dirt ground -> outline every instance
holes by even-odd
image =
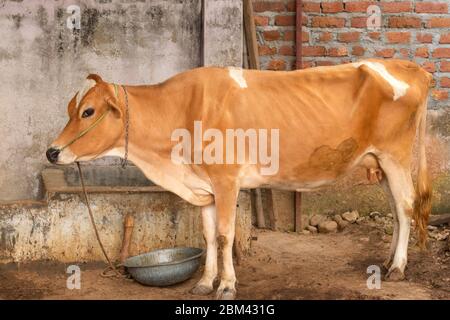
[[[443,247],[446,241],[430,241],[430,249],[424,252],[410,244],[409,262],[406,274],[407,279],[401,282],[388,282],[382,281],[380,289],[368,289],[366,283],[368,276],[367,267],[371,265],[381,265],[387,255],[390,239],[381,229],[368,225],[352,225],[342,232],[334,234],[320,234],[308,235],[261,230],[255,230],[254,235],[257,239],[253,244],[251,255],[244,258],[240,265],[236,266],[238,299],[450,299],[450,257]],[[81,264],[81,290],[66,290],[66,265],[52,262],[37,262],[23,265],[0,265],[0,299],[213,299],[213,295],[206,297],[192,296],[189,291],[201,276],[202,268],[189,280],[181,284],[164,288],[146,287],[128,279],[104,278],[99,275],[105,265],[100,263]]]

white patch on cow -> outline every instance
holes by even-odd
[[[113,148],[105,152],[98,156],[98,158],[108,156],[114,156],[122,158],[124,158],[125,154],[125,149],[122,147],[116,147],[118,148]]]
[[[82,87],[79,91],[76,96],[76,108],[78,108],[80,103],[82,99],[88,91],[96,85],[96,83],[94,80],[90,79],[86,79]]]
[[[230,77],[242,88],[248,88],[247,83],[243,75],[243,70],[240,68],[232,67],[228,67]]]
[[[386,81],[390,84],[393,89],[394,93],[393,101],[395,101],[401,97],[405,95],[409,87],[407,83],[397,79],[389,73],[384,65],[378,62],[365,61],[361,61],[353,64],[356,69],[362,65],[366,65],[370,68],[376,72]]]
[[[69,164],[73,163],[76,159],[77,157],[70,149],[70,147],[67,147],[59,153],[57,164]]]

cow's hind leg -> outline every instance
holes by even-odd
[[[388,271],[393,260],[398,242],[399,224],[396,207],[394,199],[388,182],[385,175],[383,176],[380,181],[381,186],[386,194],[391,210],[393,217],[393,234],[392,241],[390,246],[388,258],[384,261],[383,265]]]
[[[215,203],[207,206],[202,207],[202,215],[203,233],[206,243],[207,250],[206,251],[206,259],[204,272],[202,277],[200,280],[190,292],[197,295],[206,295],[210,294],[213,290],[213,285],[218,273],[217,262],[217,243],[216,220],[216,210]]]
[[[395,205],[398,222],[398,236],[397,243],[391,265],[386,276],[386,280],[396,281],[404,279],[404,272],[407,262],[407,254],[411,222],[413,210],[415,193],[411,177],[410,169],[402,165],[390,155],[383,154],[378,156],[380,165],[386,177]]]

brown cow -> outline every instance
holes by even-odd
[[[407,261],[407,251],[411,220],[415,219],[422,243],[426,237],[426,225],[431,205],[424,142],[427,100],[431,76],[415,63],[399,60],[365,60],[357,63],[287,72],[258,71],[233,68],[199,68],[179,74],[160,84],[121,87],[105,82],[98,75],[90,75],[84,87],[71,100],[68,107],[69,122],[47,152],[48,159],[54,163],[62,164],[89,160],[109,155],[123,157],[127,145],[129,158],[152,181],[195,205],[202,206],[203,230],[207,245],[207,255],[204,275],[191,292],[198,294],[208,294],[213,291],[213,281],[218,276],[217,259],[218,243],[223,251],[223,270],[216,298],[235,298],[235,275],[232,258],[237,196],[240,188],[272,187],[290,190],[307,191],[330,183],[347,174],[358,165],[366,167],[370,178],[378,178],[389,198],[395,218],[393,241],[385,265],[388,269],[387,279],[396,280],[402,279]],[[419,130],[419,145],[420,159],[416,193],[411,176],[411,154],[417,127]],[[244,134],[236,149],[233,142],[240,134]],[[129,122],[129,140],[125,139],[125,126]],[[193,135],[195,142],[186,141]],[[126,96],[130,107],[126,108]]]

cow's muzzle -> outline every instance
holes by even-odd
[[[58,157],[60,153],[60,150],[52,147],[51,147],[46,151],[46,155],[49,162],[54,164],[55,163],[58,161]]]

